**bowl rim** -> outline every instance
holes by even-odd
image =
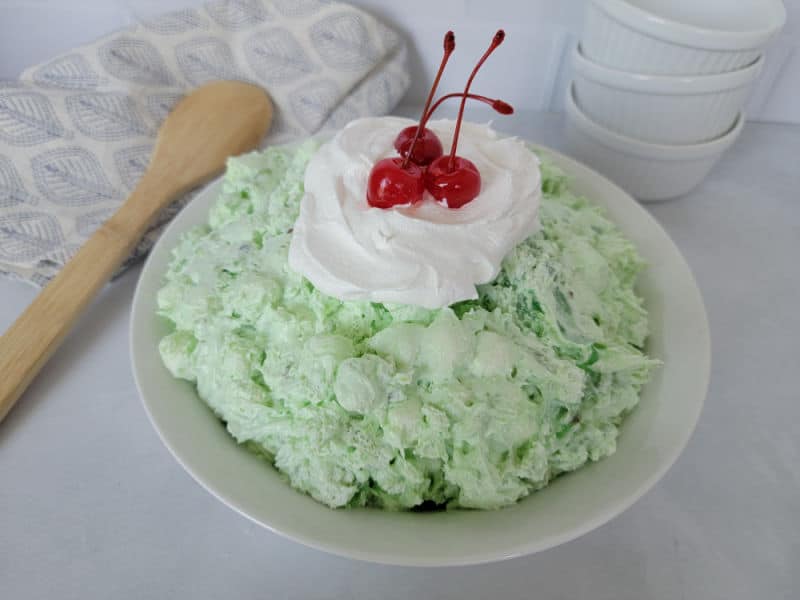
[[[784,26],[787,17],[785,6],[781,0],[765,0],[771,12],[772,23],[766,27],[744,31],[708,28],[681,22],[653,13],[624,0],[591,0],[591,3],[608,16],[626,25],[635,31],[646,34],[660,40],[704,50],[739,51],[757,49]]]
[[[572,50],[572,64],[576,73],[586,79],[606,87],[645,94],[672,95],[678,96],[722,93],[750,85],[758,76],[762,69],[765,61],[763,54],[750,64],[742,68],[721,73],[698,75],[654,75],[616,69],[596,62],[587,57],[580,43],[576,43]]]
[[[601,144],[616,151],[639,158],[663,161],[680,161],[701,160],[719,155],[731,145],[740,134],[745,122],[745,115],[743,111],[739,112],[733,125],[726,133],[712,140],[693,144],[662,144],[642,141],[611,130],[597,123],[584,113],[575,100],[575,85],[573,81],[568,90],[565,104],[567,117],[571,119],[575,126]]]
[[[483,550],[458,550],[442,556],[419,555],[393,547],[379,554],[340,540],[309,532],[306,526],[287,526],[278,519],[272,522],[253,513],[250,504],[242,501],[235,491],[222,488],[197,466],[197,460],[182,447],[185,441],[168,434],[168,428],[162,428],[163,415],[154,413],[154,400],[162,391],[153,392],[152,384],[145,385],[149,378],[147,357],[137,351],[137,343],[148,338],[144,324],[155,316],[149,311],[154,301],[146,292],[147,282],[154,277],[155,270],[148,274],[148,266],[165,261],[172,246],[166,246],[148,256],[135,290],[129,325],[129,344],[134,380],[146,414],[161,441],[173,457],[196,482],[218,500],[251,521],[282,537],[318,550],[357,560],[390,565],[424,567],[459,566],[488,563],[532,554],[578,538],[618,516],[648,492],[664,475],[681,455],[692,436],[702,411],[709,384],[711,363],[711,340],[707,314],[697,282],[683,255],[661,225],[625,191],[605,177],[574,159],[545,146],[530,144],[533,148],[548,153],[573,176],[602,191],[604,195],[613,194],[617,208],[623,214],[635,215],[650,233],[639,241],[655,238],[668,254],[668,261],[688,286],[681,298],[678,314],[688,311],[694,314],[693,347],[699,350],[693,363],[696,376],[689,387],[698,400],[692,403],[686,418],[673,434],[673,441],[659,461],[658,465],[634,483],[629,493],[571,528],[540,538],[516,541],[502,547]],[[177,237],[184,227],[179,217],[170,223],[159,241]],[[321,510],[330,510],[301,494],[297,503],[309,502]],[[217,190],[221,189],[221,177],[206,186]],[[285,484],[286,493],[300,494]],[[209,410],[198,401],[196,406]],[[229,442],[228,434],[219,429]],[[666,423],[672,430],[674,424]]]

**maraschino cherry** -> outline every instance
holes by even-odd
[[[443,147],[437,135],[432,131],[420,125],[412,125],[401,130],[396,139],[394,145],[395,148],[401,156],[420,166],[426,166],[443,154]]]
[[[431,104],[446,64],[455,47],[455,37],[452,31],[448,31],[444,39],[444,54],[418,124],[403,129],[395,140],[395,147],[402,156],[382,159],[373,166],[367,182],[367,201],[370,206],[384,209],[396,206],[416,204],[422,200],[426,188],[437,201],[450,208],[459,208],[474,199],[480,193],[481,181],[480,173],[474,163],[465,158],[456,155],[457,145],[467,98],[489,104],[493,109],[502,114],[513,114],[513,107],[506,102],[469,92],[473,79],[489,55],[503,42],[505,35],[504,30],[498,30],[491,44],[473,69],[463,92],[447,94]],[[432,114],[443,101],[456,97],[461,98],[450,154],[443,157],[441,143],[435,133],[425,127]]]
[[[399,205],[415,204],[422,200],[425,188],[423,170],[419,165],[426,165],[443,153],[442,146],[437,136],[420,122],[419,126],[412,126],[403,130],[394,143],[402,158],[388,158],[378,161],[371,170],[367,184],[367,201],[370,206],[381,208],[388,208]],[[423,118],[427,113],[447,62],[455,47],[455,36],[451,30],[444,35],[444,54],[422,114]]]
[[[443,154],[442,145],[437,135],[425,126],[442,102],[457,97],[464,97],[463,91],[458,93],[451,93],[439,98],[426,112],[418,125],[414,125],[404,128],[396,138],[394,146],[401,156],[420,166],[425,167]],[[512,106],[502,100],[489,98],[478,94],[467,94],[468,99],[480,101],[490,105],[495,111],[505,115],[513,114],[514,110]],[[416,132],[421,132],[418,137]],[[413,148],[410,153],[409,148]]]
[[[407,156],[403,158],[388,158],[380,160],[374,165],[368,181],[367,194],[368,203],[372,206],[380,208],[390,208],[397,205],[414,204],[420,201],[425,190],[424,175],[424,166],[417,164]],[[494,99],[475,94],[467,94],[469,99],[483,102],[490,105],[496,111],[505,115],[512,114],[514,109],[511,105],[499,99]],[[455,97],[463,97],[464,93],[452,93],[439,98],[428,111],[420,122],[423,126],[442,102]],[[441,146],[435,134],[427,129],[423,129],[431,134],[439,146],[441,156]],[[416,130],[418,126],[412,126],[402,131],[410,129]],[[417,140],[418,144],[425,138],[421,137]],[[413,150],[412,155],[417,153]]]
[[[424,172],[421,167],[400,157],[382,159],[375,163],[370,173],[367,184],[367,201],[370,206],[384,209],[399,205],[416,204],[422,200],[425,188],[424,179]]]
[[[454,133],[450,154],[436,159],[428,166],[425,176],[425,185],[427,189],[436,200],[450,208],[459,208],[476,198],[480,192],[481,182],[480,174],[475,164],[465,158],[457,156],[457,145],[461,127],[465,105],[473,79],[489,55],[503,42],[505,35],[504,30],[498,30],[489,46],[474,68],[467,82],[462,98]]]
[[[444,53],[436,76],[430,90],[418,125],[405,128],[398,135],[393,146],[401,156],[420,166],[426,166],[443,154],[442,145],[437,135],[425,127],[426,119],[432,101],[446,65],[455,47],[455,34],[449,30],[445,35],[443,43]]]

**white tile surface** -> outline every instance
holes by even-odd
[[[380,0],[352,0],[353,4],[360,5],[391,22],[412,40],[411,62],[414,73],[419,74],[409,92],[408,101],[422,102],[440,57],[442,34],[449,28],[456,30],[461,50],[454,58],[442,82],[442,90],[460,90],[472,66],[496,28],[504,27],[510,36],[506,44],[476,80],[475,92],[502,97],[522,109],[561,110],[569,71],[564,48],[580,36],[585,0],[554,1],[542,0],[405,0],[399,3]],[[201,0],[0,0],[0,79],[15,77],[25,68],[81,43],[90,41],[114,29],[135,22],[136,18],[181,7],[201,4]],[[796,100],[800,82],[800,0],[784,0],[788,16],[786,27],[769,51],[770,61],[747,111],[752,120],[800,122],[800,104]]]
[[[281,539],[230,511],[195,484],[158,441],[136,396],[129,366],[127,322],[137,268],[108,287],[0,428],[0,597],[18,600],[57,598],[61,600],[195,598],[199,600],[222,598],[435,600],[546,599],[638,600],[679,598],[733,600],[796,598],[799,584],[800,450],[796,429],[800,416],[797,382],[800,282],[795,258],[800,252],[800,205],[796,156],[800,155],[800,126],[749,124],[739,142],[698,190],[684,199],[647,206],[671,234],[693,268],[706,301],[712,330],[713,366],[710,392],[699,426],[683,456],[657,487],[619,518],[580,539],[535,556],[479,567],[426,570],[377,566],[332,557]],[[497,122],[498,127],[559,148],[562,121],[559,115],[524,112]],[[0,331],[4,330],[34,296],[33,288],[0,278]]]

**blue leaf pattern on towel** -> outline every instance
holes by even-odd
[[[86,90],[93,89],[105,82],[92,67],[86,58],[79,54],[69,54],[53,60],[38,68],[33,75],[34,82],[43,87],[76,90]]]
[[[214,37],[204,37],[191,40],[178,45],[175,50],[176,59],[186,79],[195,86],[209,81],[225,79],[232,80],[241,80],[246,78],[238,71],[230,46],[222,40]]]
[[[45,287],[54,276],[55,278],[55,274],[46,274],[35,272],[30,276],[30,281],[36,285],[40,287]],[[9,273],[13,276],[17,275],[13,272]]]
[[[288,30],[281,28],[274,28],[256,33],[249,37],[244,44],[245,55],[251,67],[262,80],[268,84],[279,84],[288,83],[318,70],[316,66],[311,62],[300,44]]]
[[[107,93],[91,93],[72,96],[66,98],[66,104],[67,110],[76,128],[87,136],[103,141],[114,141],[133,136],[148,136],[154,133],[145,122],[137,110],[134,101],[129,97],[123,94]]]
[[[174,106],[184,95],[176,93],[164,93],[151,95],[147,97],[146,102],[147,110],[154,120],[159,123],[164,119]]]
[[[332,68],[348,71],[357,71],[367,69],[373,65],[377,57],[377,52],[373,45],[369,32],[360,15],[350,12],[342,12],[325,17],[313,25],[310,29],[310,37],[320,57],[325,64]]]
[[[114,214],[115,208],[106,208],[79,215],[76,220],[75,225],[75,229],[82,237],[87,238],[101,225]]]
[[[49,214],[32,212],[23,212],[0,216],[0,259],[8,261],[28,261],[33,260],[58,247],[63,243],[63,235],[59,224],[56,218]]]
[[[330,0],[272,0],[272,5],[283,15],[287,17],[305,17],[318,11],[325,6],[330,4]]]
[[[38,268],[46,272],[52,272],[51,277],[55,275],[77,252],[80,248],[82,244],[71,243],[67,243],[50,251],[36,263]]]
[[[303,133],[297,128],[292,126],[291,122],[284,113],[285,112],[275,105],[273,113],[273,119],[269,131],[267,139],[270,141],[279,138],[297,137]]]
[[[268,19],[268,15],[264,5],[260,0],[216,0],[206,5],[206,9],[213,20],[223,27],[230,30],[238,30],[251,27]]]
[[[45,96],[37,92],[21,91],[1,91],[0,96],[0,139],[12,145],[23,146],[30,146],[59,138],[69,137],[67,133],[56,115],[50,102]]]
[[[10,159],[0,155],[0,208],[7,208],[20,204],[36,204],[36,199],[26,191],[23,182]]]
[[[295,116],[308,133],[316,130],[331,112],[339,98],[340,92],[338,86],[333,80],[323,79],[302,86],[291,93],[289,99],[290,105]]]
[[[121,195],[109,182],[98,159],[89,151],[79,147],[68,147],[44,152],[31,160],[31,166],[38,190],[53,203],[66,206],[79,206],[120,199]]]
[[[398,33],[380,22],[376,22],[375,25],[376,29],[375,34],[376,39],[380,40],[383,50],[388,52],[394,50],[402,45],[402,39]]]
[[[186,8],[165,13],[152,18],[142,20],[141,23],[145,29],[164,35],[168,35],[179,34],[196,29],[208,29],[209,25],[208,21],[201,16],[198,11],[190,8]]]
[[[110,41],[98,48],[98,55],[101,65],[112,75],[121,79],[147,85],[175,85],[175,80],[167,69],[161,56],[155,46],[147,41],[125,37],[121,37]]]
[[[396,99],[405,91],[405,84],[396,75],[388,71],[377,75],[368,84],[366,90],[367,105],[371,114],[378,115],[384,115],[390,112],[394,106]]]
[[[334,109],[322,125],[320,129],[339,129],[345,126],[345,125],[359,116],[360,112],[353,100],[347,100]]]
[[[130,191],[134,188],[143,174],[147,167],[153,147],[152,145],[140,145],[119,150],[114,153],[114,161],[123,183]]]

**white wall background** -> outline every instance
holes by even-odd
[[[423,100],[440,57],[442,35],[449,28],[456,32],[460,49],[443,79],[442,90],[461,89],[474,59],[479,56],[495,29],[502,27],[510,34],[506,44],[476,80],[475,91],[504,98],[520,109],[560,110],[569,76],[569,63],[566,51],[580,35],[585,0],[351,0],[390,22],[411,40],[412,73],[418,74],[407,97],[409,103]],[[140,17],[181,7],[200,4],[202,0],[0,0],[0,78],[14,78],[25,68],[82,43],[92,40],[114,29],[133,23]],[[789,15],[785,29],[769,48],[766,68],[752,96],[748,112],[750,119],[800,123],[800,0],[784,0]]]

